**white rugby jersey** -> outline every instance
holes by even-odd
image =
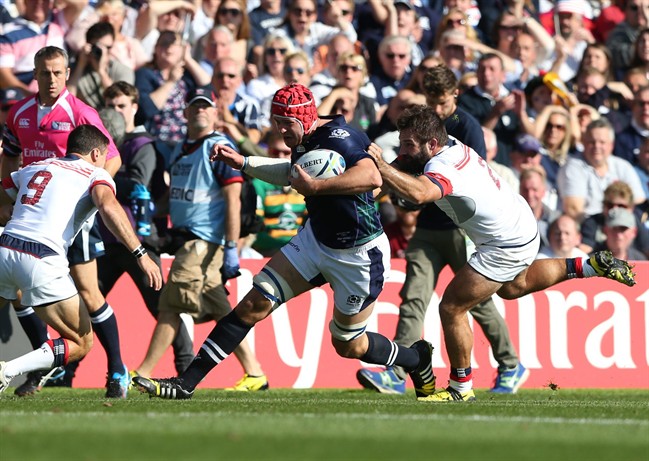
[[[472,149],[449,136],[449,143],[439,153],[429,160],[424,168],[424,174],[442,190],[443,198],[435,202],[458,226],[465,230],[475,245],[487,244],[503,248],[520,246],[534,239],[538,231],[537,222],[527,202],[517,193]]]
[[[2,181],[2,186],[15,201],[12,217],[5,228],[5,233],[15,237],[43,244],[65,257],[69,246],[80,229],[82,223],[95,214],[97,210],[91,197],[91,190],[98,185],[107,185],[115,193],[115,183],[107,171],[102,168],[98,168],[83,160],[71,157],[48,159],[33,163],[13,173]]]

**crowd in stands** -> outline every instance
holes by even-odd
[[[511,187],[518,188],[538,217],[543,236],[543,253],[547,256],[609,247],[619,259],[649,259],[649,28],[649,0],[290,0],[5,0],[0,3],[0,57],[1,123],[12,103],[37,91],[33,73],[34,53],[47,44],[66,48],[70,55],[71,71],[66,88],[98,111],[106,105],[104,91],[120,80],[134,85],[139,92],[135,125],[144,125],[164,160],[187,134],[185,111],[187,96],[197,87],[213,85],[220,116],[216,128],[249,155],[285,156],[286,146],[270,133],[270,102],[275,91],[290,82],[299,82],[312,88],[321,115],[339,114],[383,148],[385,158],[395,159],[399,147],[395,119],[407,105],[426,103],[423,77],[435,65],[450,67],[460,83],[454,95],[457,107],[475,117],[484,130],[489,164]],[[276,247],[268,237],[276,234],[283,243],[302,221],[302,203],[287,190],[272,190],[256,182],[261,216],[268,206],[271,217],[258,245],[250,238],[246,244],[268,256]],[[387,197],[381,201],[381,214],[395,244],[394,256],[402,255],[417,213],[397,210]],[[278,194],[286,202],[281,211],[268,194]],[[630,240],[621,256],[612,248]],[[573,248],[562,248],[567,240]]]

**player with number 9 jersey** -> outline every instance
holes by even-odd
[[[98,211],[91,199],[91,190],[99,184],[107,185],[115,192],[115,183],[106,170],[94,166],[83,160],[66,157],[62,158],[49,159],[31,164],[13,173],[1,183],[9,196],[16,199],[12,216],[5,229],[6,234],[26,240],[42,243],[60,255],[65,256],[68,248],[84,221],[93,216]],[[54,216],[58,219],[44,219],[44,216]]]

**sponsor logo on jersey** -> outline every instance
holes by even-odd
[[[350,134],[347,130],[339,128],[337,128],[330,133],[329,138],[333,138],[344,139],[350,136]]]
[[[64,131],[71,131],[72,129],[72,124],[69,122],[58,122],[54,121],[53,123],[52,121],[52,128],[53,130]]]
[[[180,200],[189,202],[193,202],[194,196],[194,190],[192,189],[186,190],[182,188],[172,187],[170,190],[170,199],[175,200]]]
[[[30,120],[27,118],[21,118],[18,120],[18,124],[19,128],[29,128],[30,124]]]

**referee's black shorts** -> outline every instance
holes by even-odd
[[[98,220],[94,218],[90,221],[85,221],[80,231],[77,235],[72,245],[69,247],[67,255],[70,266],[79,264],[91,261],[105,254],[104,244],[100,234]]]

